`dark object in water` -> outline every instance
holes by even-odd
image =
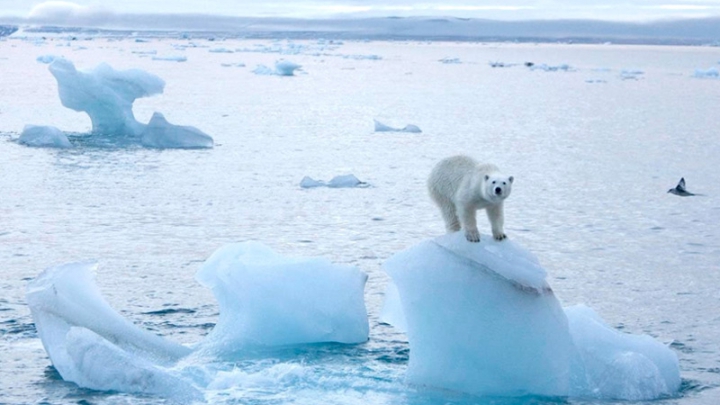
[[[685,177],[681,178],[676,187],[668,190],[668,193],[674,194],[680,196],[693,196],[696,194],[688,192],[685,187],[685,182],[684,178]]]

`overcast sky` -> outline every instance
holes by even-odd
[[[648,21],[660,19],[698,17],[720,17],[720,0],[494,0],[270,0],[76,0],[71,2],[63,1],[0,0],[0,16],[29,17],[46,21],[61,20],[69,16],[93,19],[104,14],[125,13],[150,13],[154,14],[191,13],[214,14],[228,16],[320,18],[331,17],[405,16],[448,16],[505,20],[550,19],[595,19],[617,21]]]

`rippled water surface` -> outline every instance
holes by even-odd
[[[0,403],[156,403],[157,398],[85,390],[64,381],[55,373],[35,331],[24,297],[27,282],[51,265],[93,258],[101,261],[96,283],[112,306],[136,324],[183,344],[199,342],[215,323],[219,314],[213,295],[192,278],[201,262],[224,243],[256,239],[289,256],[321,256],[358,267],[369,274],[366,296],[371,328],[370,342],[358,346],[314,345],[240,359],[207,360],[187,369],[198,382],[208,374],[225,376],[205,391],[209,403],[468,404],[472,403],[529,404],[552,402],[535,398],[504,401],[409,387],[402,382],[409,354],[405,337],[377,320],[387,279],[381,264],[393,253],[443,232],[441,217],[426,195],[424,181],[436,160],[461,152],[495,163],[517,180],[506,206],[506,233],[538,256],[559,299],[566,305],[586,303],[614,327],[636,334],[645,333],[671,345],[679,355],[684,388],[679,397],[656,403],[687,405],[720,403],[720,182],[718,177],[720,80],[693,78],[693,71],[719,65],[720,48],[374,42],[195,41],[196,47],[177,49],[189,40],[157,39],[149,41],[95,39],[34,41],[10,38],[0,44]],[[165,94],[135,102],[135,116],[145,123],[156,110],[176,124],[196,126],[216,139],[212,150],[151,150],[101,145],[80,135],[75,150],[30,149],[15,142],[25,124],[52,125],[79,135],[90,131],[88,116],[61,107],[54,78],[36,56],[63,55],[83,69],[105,62],[118,69],[141,68],[166,80]],[[360,189],[300,189],[302,176],[324,179],[351,172],[372,187]],[[302,65],[303,71],[295,77],[260,76],[251,73],[257,64],[272,66],[280,57]],[[423,133],[373,133],[373,119],[398,127],[415,123]],[[665,193],[684,175],[689,190],[705,195],[685,199]],[[569,71],[530,70],[523,62],[570,65]],[[135,51],[156,51],[158,56],[187,56],[185,63],[155,60]],[[494,69],[487,63],[499,61],[518,65]],[[219,47],[244,50],[233,53],[208,52]],[[292,54],[248,51],[274,49],[291,50]],[[223,67],[222,63],[244,63],[245,67]],[[481,218],[481,231],[489,233],[489,225]],[[442,58],[457,59],[461,63],[441,63]]]

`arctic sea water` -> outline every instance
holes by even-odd
[[[211,359],[197,370],[219,376],[204,395],[210,403],[296,403],[519,404],[564,402],[545,398],[484,398],[405,384],[409,353],[406,335],[380,322],[379,315],[388,278],[381,265],[394,253],[443,233],[442,220],[427,196],[424,181],[436,160],[460,152],[493,162],[518,179],[506,207],[506,233],[535,254],[549,273],[548,281],[563,305],[586,304],[619,331],[650,335],[669,345],[679,356],[683,383],[679,396],[654,402],[670,404],[713,404],[720,401],[719,210],[717,172],[720,81],[695,71],[712,72],[720,60],[719,48],[455,43],[434,42],[224,41],[221,46],[234,52],[210,52],[218,42],[157,37],[147,42],[98,38],[76,41],[11,38],[0,42],[0,255],[4,276],[0,284],[0,403],[158,403],[162,398],[83,389],[63,381],[52,367],[35,330],[25,299],[26,285],[45,268],[72,261],[99,259],[96,283],[109,304],[136,325],[187,346],[203,340],[218,320],[218,306],[210,290],[196,282],[193,275],[216,249],[230,242],[257,240],[289,256],[318,256],[357,267],[369,275],[364,296],[370,319],[370,341],[359,345],[319,344],[236,358]],[[104,61],[117,69],[142,68],[166,81],[165,94],[135,101],[137,121],[146,122],[159,110],[173,123],[195,126],[215,138],[214,149],[186,151],[107,147],[86,140],[91,127],[88,117],[61,106],[54,77],[35,58],[50,54],[67,57],[79,68],[92,68]],[[26,124],[52,125],[70,133],[77,147],[64,150],[32,148],[14,142]],[[351,173],[370,187],[344,189],[299,187],[304,176],[326,179]],[[291,77],[254,74],[254,66],[273,66],[281,58],[303,67]],[[422,133],[374,132],[374,119],[400,129],[409,123],[422,129]],[[704,196],[682,198],[665,193],[684,175],[688,189]],[[524,62],[546,67],[531,70]]]

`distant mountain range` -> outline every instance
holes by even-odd
[[[588,20],[556,20],[506,21],[454,18],[394,17],[346,19],[305,19],[230,17],[188,14],[168,15],[133,14],[113,14],[104,16],[101,21],[71,21],[61,24],[44,23],[17,18],[5,18],[0,21],[12,25],[0,26],[0,36],[11,34],[20,25],[24,31],[37,32],[60,32],[93,33],[105,35],[121,35],[127,32],[143,32],[157,36],[175,35],[180,32],[192,33],[192,37],[207,36],[250,38],[364,39],[475,41],[558,42],[649,44],[720,45],[720,18],[670,20],[645,23],[615,22]]]

